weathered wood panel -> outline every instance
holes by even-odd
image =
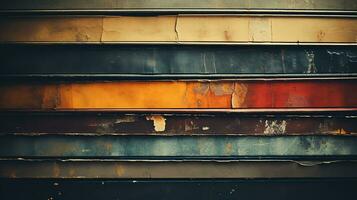
[[[232,75],[255,74],[261,76],[266,76],[270,74],[278,74],[286,76],[293,74],[298,75],[302,74],[315,75],[324,74],[337,75],[341,73],[357,73],[357,47],[351,46],[256,46],[188,45],[113,45],[62,45],[15,44],[7,45],[0,45],[1,64],[0,75],[20,76],[25,74],[35,76],[48,74],[55,75],[61,74],[74,76],[117,77],[137,76],[163,74],[184,77],[188,74],[199,76],[205,75],[212,76],[220,74],[227,77]]]
[[[353,0],[311,0],[307,1],[295,0],[219,0],[202,0],[198,1],[186,0],[111,0],[100,1],[96,0],[88,0],[84,1],[80,0],[3,0],[0,4],[1,10],[8,9],[14,10],[15,9],[43,10],[70,9],[70,10],[83,9],[100,9],[140,9],[144,10],[151,9],[193,9],[197,8],[204,9],[227,9],[228,11],[234,9],[285,9],[290,10],[290,9],[333,10],[357,10],[357,3]]]
[[[250,113],[252,114],[226,113],[168,113],[134,113],[126,112],[124,113],[112,112],[18,112],[0,113],[0,120],[2,124],[0,130],[1,135],[11,134],[16,135],[43,135],[54,134],[77,135],[186,135],[265,135],[269,136],[278,135],[357,135],[357,118],[356,113],[323,113],[287,114],[278,113],[274,114]]]
[[[175,43],[186,42],[197,42],[248,43],[276,42],[279,43],[316,43],[320,42],[329,43],[356,43],[357,27],[357,19],[353,18],[290,17],[259,17],[225,16],[186,16],[181,15],[175,16],[135,17],[122,16],[104,17],[100,16],[94,17],[77,17],[73,16],[59,17],[3,17],[0,21],[0,41],[5,42],[94,42],[98,43],[103,42],[124,42],[128,43],[163,42]]]
[[[127,180],[110,180],[106,179],[86,180],[41,179],[0,179],[0,198],[5,199],[21,200],[28,199],[29,196],[35,199],[68,199],[72,200],[79,199],[97,200],[106,197],[106,199],[161,199],[182,200],[205,199],[209,200],[220,199],[234,200],[235,199],[287,199],[291,200],[310,199],[323,199],[328,200],[341,199],[353,199],[355,195],[355,190],[357,182],[357,178],[332,178],[310,179],[297,179],[231,179],[227,180],[217,179],[208,179],[204,180],[200,179],[183,179],[179,180],[165,179],[136,180],[131,179]]]
[[[202,161],[188,160],[184,161],[162,160],[148,160],[144,161],[136,160],[125,160],[91,159],[75,159],[69,160],[56,158],[56,160],[42,159],[38,159],[8,160],[4,159],[0,161],[0,177],[17,179],[26,178],[52,178],[71,179],[75,178],[86,179],[113,178],[118,179],[144,179],[148,178],[153,179],[186,178],[190,179],[215,178],[228,178],[232,179],[243,178],[247,178],[251,179],[258,178],[330,178],[334,177],[339,178],[343,177],[348,178],[357,177],[357,161],[344,161],[340,160],[330,161],[309,161],[277,160],[230,160]]]
[[[357,141],[355,137],[342,136],[338,137],[328,136],[277,136],[273,137],[259,136],[221,136],[217,137],[209,136],[174,136],[170,137],[162,136],[74,136],[55,135],[35,136],[20,136],[8,135],[6,136],[0,136],[0,157],[9,158],[19,158],[62,157],[62,159],[69,158],[125,158],[142,159],[163,158],[172,157],[177,159],[196,158],[216,159],[225,157],[238,159],[244,157],[244,158],[271,157],[301,157],[307,160],[311,157],[337,156],[348,157],[352,157],[357,156]]]
[[[71,83],[65,82],[22,82],[16,83],[6,82],[0,83],[0,109],[109,109],[119,108],[138,109],[161,108],[219,108],[223,109],[256,108],[329,108],[344,107],[355,108],[357,104],[357,94],[350,91],[357,91],[357,85],[355,79],[337,80],[273,80],[240,80],[236,81],[232,80],[226,80],[212,81],[208,80],[186,81],[132,81],[96,82],[75,82]]]

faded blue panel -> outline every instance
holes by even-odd
[[[142,75],[165,74],[175,74],[179,76],[184,74],[201,75],[220,74],[224,75],[231,74],[304,74],[357,73],[357,46],[256,46],[188,45],[88,45],[34,45],[22,44],[10,45],[2,44],[0,48],[0,53],[3,57],[0,61],[0,75],[13,74],[19,75],[24,74],[84,74],[88,75],[97,74],[138,74]]]
[[[61,156],[87,156],[91,157],[104,156],[187,156],[290,156],[323,156],[327,155],[331,156],[348,155],[350,156],[357,155],[357,140],[355,137],[317,136],[286,136],[268,137],[264,136],[258,137],[246,136],[248,137],[222,136],[216,137],[206,136],[202,137],[198,136],[167,137],[155,136],[62,136],[46,135],[48,136],[2,136],[0,140],[0,156],[48,156],[52,157]]]

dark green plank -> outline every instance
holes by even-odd
[[[245,75],[252,74],[264,76],[271,74],[298,75],[313,75],[338,73],[357,73],[357,46],[218,46],[154,45],[18,45],[0,45],[1,64],[0,75],[13,75],[17,76],[28,74],[42,75],[47,74],[68,74],[95,75],[118,75],[122,74],[137,75],[149,75],[168,74],[180,76],[191,75],[205,75],[211,76],[220,74],[224,76],[233,75]]]
[[[116,180],[101,179],[97,180],[83,180],[79,179],[75,180],[51,179],[6,179],[0,180],[0,199],[24,200],[33,199],[89,199],[106,199],[110,200],[119,199],[148,199],[163,200],[170,199],[174,200],[191,199],[202,199],[209,200],[224,199],[228,200],[233,199],[248,199],[255,200],[268,199],[311,200],[322,199],[326,200],[333,199],[354,199],[356,195],[357,179],[351,179],[346,178],[342,179],[262,179],[258,180],[242,179],[238,179],[224,180],[220,179],[192,180],[188,179],[178,180],[138,180],[132,179],[120,181]]]

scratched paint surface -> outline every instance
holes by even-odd
[[[187,160],[183,161],[163,160],[155,160],[147,161],[137,160],[89,159],[63,159],[59,158],[49,159],[17,159],[0,160],[0,178],[80,178],[84,179],[93,178],[117,178],[121,179],[130,178],[226,178],[308,178],[349,177],[357,177],[356,169],[357,165],[357,161],[309,161],[275,160],[267,160],[263,162],[258,160],[225,160],[225,163],[220,160]]]
[[[127,81],[105,82],[48,83],[4,83],[0,84],[0,108],[5,109],[86,109],[93,108],[97,109],[110,108],[223,108],[308,108],[341,107],[356,107],[357,103],[357,94],[350,91],[357,91],[357,85],[355,80],[290,80],[281,81],[277,80],[263,81],[209,81]]]
[[[209,75],[222,74],[226,75],[255,74],[294,74],[355,73],[357,73],[357,49],[353,46],[229,46],[217,45],[213,46],[199,45],[162,45],[158,46],[152,45],[80,45],[58,44],[45,45],[11,44],[7,45],[1,44],[0,48],[1,60],[0,74],[9,74],[13,75],[30,74],[34,75],[43,74],[84,74],[88,76],[106,74],[143,74],[147,75],[158,74],[174,74],[178,76],[182,74]]]
[[[353,137],[312,136],[278,136],[274,137],[256,136],[237,137],[231,136],[210,137],[208,136],[182,136],[178,137],[142,136],[73,136],[51,136],[0,136],[0,156],[7,157],[33,157],[40,156],[55,157],[59,156],[66,157],[118,157],[122,156],[131,157],[145,157],[155,156],[202,157],[211,156],[215,157],[226,156],[344,156],[357,156],[357,140]]]
[[[18,17],[4,17],[0,19],[0,41],[5,42],[92,42],[98,43],[125,42],[131,43],[160,42],[178,43],[183,42],[220,42],[224,43],[245,42],[274,42],[301,43],[308,42],[317,43],[315,42],[336,43],[340,42],[351,43],[356,43],[357,24],[355,18],[323,18],[315,17],[311,18],[303,17],[254,17],[230,16],[180,16],[173,16],[135,17],[130,16],[92,17],[28,17],[24,18]]]
[[[20,113],[4,113],[0,114],[0,120],[2,124],[0,127],[0,134],[33,135],[59,134],[74,135],[270,135],[268,136],[281,135],[357,135],[357,116],[353,113],[340,114],[332,113],[324,114],[314,113],[289,115],[279,114],[220,114],[216,113],[198,114],[187,113],[177,114],[162,114],[158,113],[154,114],[146,113],[142,114],[125,112],[126,113],[76,112],[65,113],[61,112],[38,113],[34,112],[22,112]]]

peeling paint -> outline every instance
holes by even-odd
[[[316,73],[317,71],[317,69],[315,65],[315,55],[313,51],[306,51],[307,58],[308,62],[308,66],[307,73]]]
[[[284,120],[265,120],[265,125],[264,134],[284,134],[286,131],[287,122]]]
[[[230,95],[234,92],[234,83],[230,82],[221,83],[219,82],[212,82],[208,84],[210,85],[209,86],[210,90],[213,94],[217,96]]]
[[[136,121],[136,120],[135,116],[125,116],[125,117],[117,119],[115,122],[116,124],[125,123],[131,123]]]
[[[349,134],[351,133],[342,128],[340,128],[334,131],[330,131],[333,132],[335,134],[340,135],[344,135]]]
[[[206,131],[210,129],[210,127],[204,126],[202,128],[203,131]]]
[[[235,83],[234,86],[234,92],[232,93],[231,102],[231,107],[234,108],[238,108],[243,107],[245,100],[247,94],[248,88],[245,84]]]
[[[148,120],[152,120],[153,122],[154,130],[157,132],[161,132],[165,131],[166,125],[166,118],[162,117],[164,116],[158,115],[150,115],[152,116],[147,116],[146,119]]]
[[[63,109],[167,109],[178,108],[182,109],[205,108],[225,109],[238,108],[351,108],[355,107],[357,100],[357,94],[350,92],[357,90],[356,80],[312,80],[274,80],[240,81],[220,80],[210,86],[209,80],[205,82],[197,81],[120,81],[106,82],[98,81],[87,83],[88,82],[60,83],[42,83],[30,85],[25,83],[4,83],[0,85],[0,108],[5,109],[54,109],[58,110]],[[234,84],[234,92],[230,91]],[[335,98],[330,98],[332,93]],[[55,101],[57,105],[53,105]]]

